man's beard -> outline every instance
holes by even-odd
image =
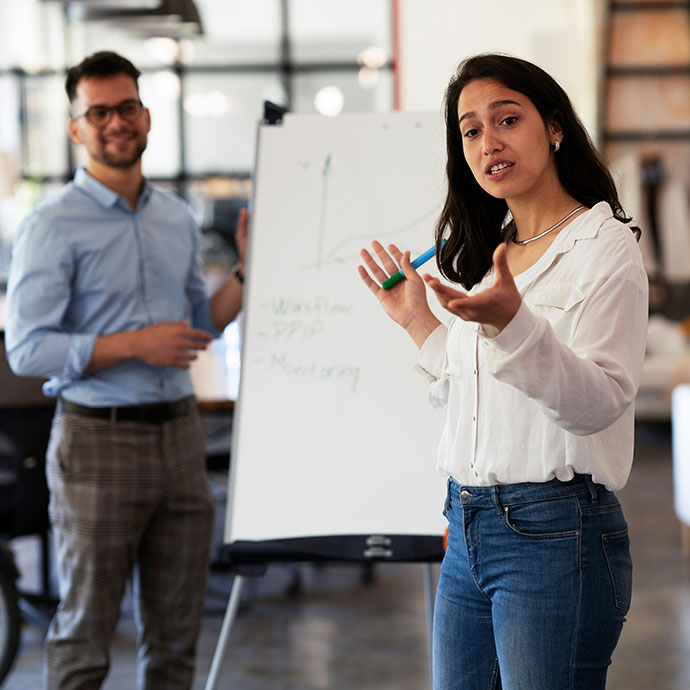
[[[141,157],[146,148],[146,143],[142,144],[139,144],[132,155],[127,158],[123,158],[110,154],[104,150],[102,156],[96,159],[100,162],[108,167],[124,169],[131,167],[136,164]]]
[[[99,156],[94,156],[95,159],[102,164],[112,168],[125,169],[130,168],[138,162],[146,148],[147,142],[145,138],[142,140],[137,138],[136,147],[132,154],[128,157],[124,158],[119,155],[109,153],[107,149],[107,140],[101,140],[102,148]]]

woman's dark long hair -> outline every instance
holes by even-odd
[[[502,240],[502,227],[508,208],[505,200],[493,197],[483,190],[474,177],[464,157],[458,112],[458,101],[463,88],[471,81],[484,78],[491,79],[528,97],[537,109],[545,123],[558,121],[563,133],[560,149],[555,157],[558,176],[565,190],[581,204],[590,207],[601,201],[608,202],[616,218],[629,223],[622,209],[612,177],[575,112],[567,95],[554,79],[539,67],[522,59],[500,54],[482,54],[463,60],[445,92],[445,108],[447,155],[446,171],[448,188],[445,203],[436,224],[436,243],[439,268],[443,275],[469,289],[483,278],[491,265],[493,251]],[[447,243],[441,248],[441,241],[445,238]]]

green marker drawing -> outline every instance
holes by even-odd
[[[317,268],[321,267],[325,229],[328,194],[328,179],[330,171],[331,156],[330,152],[326,157],[322,174],[323,179],[322,188],[321,210],[319,228],[319,234],[317,250]]]

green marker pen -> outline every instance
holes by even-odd
[[[416,269],[434,256],[437,248],[433,246],[411,262],[412,267]],[[403,271],[401,270],[391,276],[386,280],[382,284],[383,289],[387,290],[394,286],[405,278]],[[444,245],[446,240],[442,240],[441,247]]]

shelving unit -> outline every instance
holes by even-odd
[[[608,0],[604,6],[602,46],[602,65],[599,122],[600,139],[604,155],[611,160],[628,149],[653,149],[659,151],[681,144],[687,156],[690,151],[690,0],[626,1]]]

